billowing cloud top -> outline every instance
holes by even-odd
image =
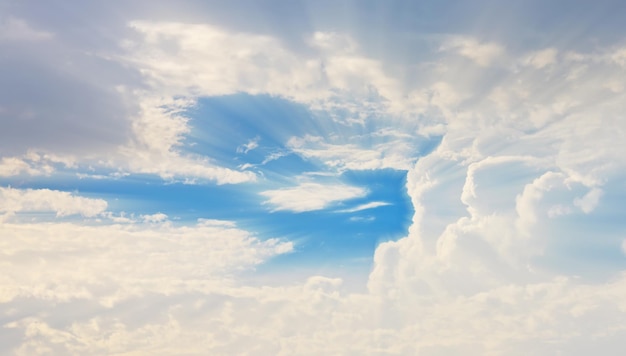
[[[487,1],[379,1],[209,2],[181,1],[174,6],[160,2],[8,2],[0,6],[0,278],[0,354],[212,354],[297,355],[590,354],[619,354],[626,336],[626,232],[624,200],[626,196],[626,43],[623,1],[521,2],[505,6]]]

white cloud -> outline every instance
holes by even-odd
[[[391,205],[391,203],[379,201],[373,201],[375,202],[371,202],[359,205],[353,208],[347,209],[337,210],[338,213],[351,213],[365,210],[372,209],[383,206],[387,206]]]
[[[185,135],[189,132],[188,119],[180,113],[193,103],[192,99],[178,98],[154,98],[150,96],[146,96],[141,99],[142,110],[133,125],[136,140],[127,145],[120,148],[119,156],[113,158],[110,164],[123,167],[130,172],[156,174],[167,180],[176,179],[200,179],[213,181],[219,184],[232,184],[255,181],[257,176],[252,172],[235,170],[220,166],[205,156],[185,154],[180,151],[180,147]]]
[[[67,324],[57,322],[68,305],[58,301],[48,315],[20,318],[4,325],[6,331],[24,335],[23,339],[17,339],[12,354],[27,354],[44,349],[57,353],[105,354],[120,353],[172,353],[201,354],[209,350],[217,354],[238,354],[252,352],[260,354],[309,355],[346,353],[363,354],[410,354],[417,353],[436,354],[460,351],[470,354],[550,354],[558,349],[571,354],[579,354],[581,343],[607,354],[619,347],[626,333],[622,323],[623,303],[626,291],[623,277],[598,289],[591,286],[579,285],[568,279],[555,279],[547,282],[496,288],[468,297],[425,299],[415,294],[393,299],[364,294],[348,294],[340,292],[341,280],[316,276],[293,286],[252,288],[248,287],[225,287],[187,295],[179,292],[161,295],[129,295],[125,301],[108,308],[88,303],[91,311],[76,310],[71,314],[77,319]]]
[[[445,51],[453,51],[465,57],[470,59],[480,66],[485,67],[489,66],[499,58],[504,55],[504,48],[497,43],[489,42],[481,42],[474,38],[458,36],[457,37],[453,37],[448,40],[441,46],[440,50]]]
[[[242,153],[246,154],[250,151],[255,149],[259,147],[259,145],[260,137],[258,136],[248,141],[247,143],[237,147],[237,153]]]
[[[122,41],[128,55],[107,57],[107,60],[118,60],[142,73],[146,83],[140,91],[121,85],[116,86],[114,90],[139,108],[132,114],[130,139],[116,150],[106,150],[106,157],[91,156],[87,161],[89,165],[121,168],[126,172],[156,174],[166,179],[179,179],[188,181],[209,180],[221,184],[254,181],[257,177],[251,172],[241,172],[227,168],[207,157],[186,155],[181,145],[191,128],[183,112],[195,103],[199,96],[223,95],[245,92],[252,94],[266,93],[305,103],[313,108],[341,112],[349,109],[357,122],[363,122],[368,114],[383,114],[388,108],[383,101],[390,99],[389,103],[401,102],[403,94],[398,80],[386,74],[381,62],[358,54],[356,47],[347,52],[344,44],[354,42],[350,37],[331,33],[316,33],[310,45],[324,50],[312,56],[294,52],[284,47],[280,41],[272,37],[233,32],[206,25],[137,21],[129,24],[140,36],[131,41]],[[408,160],[402,156],[407,152],[384,152],[385,156],[376,162],[367,162],[372,167],[395,167],[401,165],[406,168]],[[353,168],[358,162],[347,165]]]
[[[126,43],[130,56],[127,61],[139,68],[152,84],[165,95],[190,97],[225,95],[245,92],[253,95],[263,93],[281,97],[309,105],[315,109],[343,112],[348,109],[356,122],[360,122],[369,114],[383,114],[387,108],[386,99],[392,104],[402,100],[403,95],[399,80],[386,74],[381,62],[359,54],[357,47],[351,48],[349,44],[355,42],[350,37],[331,33],[315,32],[308,44],[320,52],[314,53],[298,53],[287,48],[278,40],[269,36],[232,32],[208,25],[143,21],[134,21],[129,25],[144,38]],[[174,48],[167,43],[177,43]]]
[[[552,218],[555,218],[561,216],[568,215],[572,213],[572,209],[568,206],[559,204],[551,207],[548,212],[548,216]]]
[[[79,214],[88,217],[94,217],[104,212],[107,207],[107,202],[101,199],[94,199],[77,196],[67,192],[45,189],[17,189],[9,187],[0,187],[0,212],[9,213],[36,212],[52,212],[59,216],[65,216]]]
[[[355,51],[358,47],[354,40],[348,36],[334,32],[326,32],[316,31],[309,39],[309,45],[331,55],[334,55],[338,53],[350,53]]]
[[[4,287],[0,295],[0,300],[6,303],[19,298],[35,298],[54,301],[65,301],[83,299],[110,307],[115,303],[153,293],[167,294],[197,291],[209,291],[216,287],[228,286],[229,275],[250,269],[276,255],[290,252],[293,247],[291,243],[274,239],[260,240],[250,233],[234,226],[232,222],[203,221],[194,226],[175,227],[165,222],[161,213],[144,220],[163,222],[157,226],[150,224],[107,224],[91,226],[82,226],[74,223],[0,224],[0,236],[11,237],[0,240],[1,262],[6,271],[2,278]],[[38,263],[24,256],[36,256]]]
[[[20,158],[14,157],[2,157],[0,161],[0,177],[7,177],[14,176],[22,174],[33,175],[40,175],[46,173],[51,173],[52,169],[51,167],[45,170],[39,169],[31,164]]]
[[[253,172],[245,171],[239,171],[227,168],[221,167],[212,163],[208,158],[195,156],[188,157],[170,153],[163,155],[152,155],[147,152],[134,152],[141,155],[130,161],[128,168],[131,172],[142,173],[157,174],[164,179],[169,180],[175,180],[179,179],[185,181],[197,179],[202,179],[216,182],[218,184],[234,184],[255,181],[257,177]]]
[[[614,62],[623,67],[626,67],[626,48],[619,48],[610,53],[609,55],[610,59]]]
[[[376,220],[377,219],[373,216],[362,217],[360,216],[353,216],[349,218],[349,221],[356,222],[371,222]]]
[[[157,213],[153,214],[141,215],[143,222],[148,223],[160,223],[165,221],[169,218],[166,214],[160,213]]]
[[[263,196],[269,198],[263,203],[273,206],[272,211],[288,210],[296,212],[301,212],[319,210],[324,209],[334,203],[346,200],[362,197],[367,194],[367,190],[357,187],[341,184],[323,184],[307,182],[294,187],[281,189],[264,191],[260,193]]]
[[[75,167],[75,161],[74,157],[66,155],[64,156],[60,156],[48,153],[40,153],[31,150],[20,156],[10,156],[0,157],[0,177],[9,177],[22,175],[37,176],[43,175],[50,176],[55,170],[54,166],[60,164],[66,167]]]
[[[289,154],[288,152],[280,151],[276,152],[274,152],[269,154],[268,156],[264,158],[263,162],[260,164],[264,165],[272,161],[274,161],[286,156]]]
[[[161,214],[149,218],[159,224],[135,224],[137,219],[108,215],[115,224],[93,227],[70,224],[0,224],[0,256],[4,327],[16,335],[5,348],[16,354],[54,353],[59,354],[165,353],[266,354],[412,354],[540,354],[613,353],[621,348],[625,336],[626,286],[622,271],[610,270],[591,284],[576,276],[576,270],[564,263],[551,269],[537,261],[566,256],[575,236],[586,235],[609,240],[597,208],[602,196],[610,197],[625,168],[624,92],[607,89],[607,80],[624,77],[621,51],[565,56],[564,64],[555,62],[559,51],[531,50],[530,66],[550,69],[551,73],[502,66],[496,76],[483,75],[506,56],[503,46],[461,36],[443,44],[434,65],[414,75],[421,79],[404,89],[382,62],[360,55],[357,48],[340,51],[343,36],[316,34],[314,40],[322,57],[294,53],[275,38],[234,32],[203,25],[139,22],[132,24],[145,38],[129,45],[129,62],[142,71],[154,92],[138,94],[144,107],[134,122],[134,141],[121,150],[121,162],[110,163],[132,171],[159,174],[164,177],[203,177],[221,183],[251,181],[254,175],[224,168],[207,157],[186,156],[179,147],[190,128],[180,112],[201,96],[247,92],[282,96],[331,113],[345,111],[352,121],[340,122],[343,138],[307,136],[293,138],[286,144],[301,157],[319,160],[332,169],[408,168],[407,190],[415,211],[407,237],[378,245],[366,293],[343,293],[338,280],[315,277],[293,285],[251,287],[236,275],[294,247],[277,240],[262,241],[228,222],[201,219],[195,226],[173,227]],[[365,188],[306,182],[294,187],[261,192],[273,210],[309,211],[323,209],[339,201],[366,196]],[[48,210],[60,214],[100,214],[107,205],[60,192],[8,190],[4,211]],[[422,158],[415,146],[402,141],[351,142],[367,125],[393,127],[400,132],[443,136],[440,146]],[[572,203],[584,212],[580,218],[597,224],[568,226],[554,216],[570,212]],[[32,162],[5,160],[7,176],[27,172]],[[458,68],[459,54],[479,65]],[[578,265],[589,262],[584,255],[575,257]],[[590,189],[581,198],[580,189]]]
[[[556,59],[558,52],[555,48],[549,48],[531,53],[530,53],[524,62],[527,65],[529,65],[537,69],[540,69],[545,67],[556,63]]]
[[[297,154],[309,159],[315,159],[319,160],[329,167],[341,170],[365,170],[391,168],[400,170],[408,169],[414,160],[413,155],[415,155],[415,145],[398,140],[388,140],[388,142],[379,144],[372,147],[364,147],[360,145],[347,143],[328,143],[324,138],[317,136],[307,136],[301,137],[293,137],[287,143],[287,147]]]
[[[556,185],[563,184],[564,176],[561,174],[549,171],[525,186],[523,192],[516,197],[516,211],[518,215],[518,227],[524,232],[528,231],[530,227],[537,223],[538,219],[536,205],[543,197],[545,193],[553,189]],[[559,209],[553,213],[558,213],[564,209]],[[547,215],[551,215],[549,211]]]
[[[586,214],[590,213],[598,206],[600,199],[603,195],[603,191],[598,188],[592,188],[586,195],[581,198],[576,198],[574,201],[574,205],[578,207]]]
[[[279,41],[272,37],[240,33],[231,33],[215,27],[201,24],[193,25],[181,23],[162,23],[146,21],[135,21],[129,25],[145,38],[127,45],[133,56],[130,60],[143,70],[144,74],[155,82],[155,86],[173,95],[192,94],[206,96],[232,94],[238,92],[281,94],[291,91],[298,93],[304,89],[301,85],[305,83],[312,84],[317,80],[315,71],[308,74],[304,70],[315,68],[316,63],[303,61],[282,47]],[[163,45],[162,38],[167,38],[177,44],[176,51]]]

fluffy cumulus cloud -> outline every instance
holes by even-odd
[[[2,258],[0,263],[4,270],[0,295],[0,308],[4,319],[3,332],[2,352],[12,354],[69,354],[84,353],[107,354],[132,350],[139,352],[176,353],[183,351],[190,345],[148,342],[152,338],[172,341],[179,338],[171,333],[181,321],[171,319],[173,328],[159,325],[162,320],[154,308],[161,304],[167,311],[171,308],[170,303],[175,300],[185,305],[191,296],[198,311],[221,309],[220,304],[228,299],[223,293],[232,289],[234,276],[252,268],[274,256],[290,252],[293,248],[291,243],[275,239],[261,241],[252,234],[238,228],[230,221],[200,220],[196,225],[179,227],[172,225],[162,213],[143,217],[144,222],[110,223],[106,221],[87,225],[75,222],[17,223],[4,222],[0,224]],[[190,324],[183,325],[181,332],[188,333]],[[194,345],[193,352],[200,352]],[[75,316],[67,318],[68,312]]]
[[[296,45],[277,35],[193,21],[165,21],[130,19],[115,51],[75,55],[75,62],[92,55],[113,65],[110,73],[133,73],[139,83],[114,83],[94,76],[66,77],[57,93],[42,85],[40,95],[13,102],[0,100],[0,119],[15,118],[10,132],[24,132],[28,122],[45,123],[40,114],[48,111],[61,137],[40,139],[35,129],[27,144],[2,140],[8,148],[0,157],[0,178],[24,182],[63,170],[85,172],[89,167],[133,175],[156,175],[166,180],[207,183],[266,183],[274,176],[233,168],[238,165],[189,150],[184,141],[194,129],[185,113],[203,97],[244,93],[284,98],[307,108],[316,122],[315,132],[285,134],[281,153],[273,164],[292,153],[332,177],[354,170],[394,169],[407,171],[406,190],[415,212],[405,237],[377,245],[365,287],[356,290],[336,276],[311,274],[297,282],[282,282],[280,273],[270,272],[272,283],[261,282],[255,269],[277,256],[293,252],[293,242],[276,238],[263,239],[232,221],[203,219],[189,223],[163,213],[139,213],[129,216],[112,211],[111,201],[53,189],[0,187],[0,314],[0,354],[97,354],[408,355],[485,354],[489,355],[618,354],[626,334],[626,281],[624,208],[626,160],[626,93],[620,79],[626,75],[623,41],[594,42],[593,46],[546,43],[531,36],[522,40],[478,32],[410,37],[422,51],[397,71],[398,64],[360,41],[359,35],[334,29],[305,31]],[[284,213],[322,210],[344,201],[368,196],[368,188],[344,183],[303,180],[301,175],[257,188],[267,209]],[[1,23],[0,48],[21,44],[12,64],[38,44],[66,54],[60,35],[13,16]],[[82,88],[103,99],[77,107],[74,117],[52,103],[59,92],[83,94]],[[100,132],[78,119],[97,112],[106,107],[107,118],[115,118],[113,132]],[[262,140],[253,134],[236,143],[231,153],[249,157],[261,150]],[[388,205],[381,200],[335,212],[356,212]],[[93,146],[72,139],[66,128],[78,130]],[[104,118],[96,114],[90,123],[107,128]],[[26,66],[12,78],[18,83],[30,67]],[[31,65],[54,77],[39,61]]]
[[[40,175],[46,173],[51,173],[54,169],[48,165],[41,167],[35,166],[29,162],[23,159],[16,157],[2,157],[2,159],[0,162],[0,177],[4,177],[17,176],[22,174],[33,175]]]

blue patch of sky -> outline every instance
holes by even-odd
[[[108,203],[108,210],[116,214],[123,212],[134,215],[164,213],[176,224],[193,224],[199,218],[218,219],[236,221],[239,227],[252,232],[262,239],[278,237],[295,242],[295,251],[270,262],[266,268],[280,267],[290,264],[324,264],[328,266],[355,260],[370,261],[377,243],[405,236],[412,214],[412,208],[405,190],[406,172],[397,170],[347,171],[336,177],[336,181],[363,188],[368,192],[366,196],[334,204],[322,210],[298,213],[287,211],[270,212],[272,207],[262,203],[267,199],[257,193],[265,190],[294,186],[294,177],[306,172],[318,172],[323,168],[321,163],[309,161],[288,151],[284,144],[290,137],[310,134],[326,137],[339,128],[330,120],[320,120],[302,106],[277,98],[264,95],[255,96],[238,94],[228,96],[204,98],[186,113],[193,129],[184,142],[185,151],[216,159],[216,164],[234,167],[247,163],[259,165],[255,168],[260,175],[259,182],[232,185],[198,184],[184,184],[180,182],[167,182],[155,175],[133,174],[115,179],[101,179],[79,178],[75,172],[61,170],[49,177],[24,177],[20,180],[10,179],[0,183],[18,188],[48,189],[74,192],[82,196],[105,199]],[[373,201],[389,204],[359,211],[342,212]],[[236,150],[251,140],[258,140],[259,146],[246,153]],[[278,154],[279,158],[260,165],[271,154]]]
[[[201,98],[196,105],[185,113],[191,120],[192,131],[184,142],[186,151],[203,155],[208,154],[222,164],[233,168],[247,163],[256,165],[260,164],[270,156],[285,153],[284,143],[291,137],[309,133],[316,134],[321,132],[317,123],[312,118],[311,113],[302,106],[293,103],[286,100],[265,95],[236,94],[225,96]],[[313,165],[302,160],[290,157],[290,161],[282,167],[288,167],[290,174],[316,169]],[[251,141],[257,139],[259,147],[245,152],[237,152],[238,148]],[[274,163],[273,168],[280,170]]]
[[[199,218],[219,219],[236,221],[239,227],[254,232],[262,239],[278,237],[295,242],[296,248],[292,254],[276,258],[269,266],[282,266],[293,263],[330,265],[360,258],[371,258],[377,243],[398,238],[406,234],[412,212],[410,201],[405,190],[406,171],[386,170],[369,171],[347,171],[339,178],[348,184],[367,189],[368,193],[365,197],[353,199],[332,205],[322,210],[297,213],[286,211],[270,212],[271,207],[261,204],[265,198],[258,195],[254,184],[226,185],[193,185],[178,183],[166,183],[154,176],[129,176],[114,180],[70,179],[43,178],[26,184],[21,184],[18,188],[49,189],[75,192],[83,196],[106,199],[109,204],[108,210],[118,214],[122,212],[140,214],[166,213],[175,224],[192,224]],[[373,201],[385,202],[389,205],[351,212],[339,212]]]
[[[390,170],[344,172],[338,179],[344,183],[365,188],[368,192],[367,196],[340,203],[322,210],[298,213],[287,211],[268,212],[271,207],[261,205],[264,199],[255,193],[264,189],[285,187],[294,177],[306,172],[315,172],[321,170],[321,166],[289,152],[284,145],[291,137],[309,135],[326,137],[336,135],[347,141],[372,132],[376,127],[361,128],[348,128],[328,118],[317,116],[302,106],[283,99],[264,95],[235,94],[226,96],[203,98],[186,115],[191,118],[192,133],[185,142],[187,149],[199,154],[210,152],[211,157],[220,157],[220,162],[234,159],[240,164],[254,164],[262,176],[262,181],[242,190],[239,185],[233,189],[226,187],[204,187],[202,195],[207,197],[206,206],[211,206],[211,201],[222,202],[226,199],[239,200],[215,206],[216,213],[211,217],[236,220],[243,227],[257,232],[264,237],[283,237],[296,242],[296,251],[291,255],[280,257],[272,264],[280,264],[292,261],[318,263],[323,259],[334,261],[339,259],[371,256],[376,245],[382,240],[393,239],[405,234],[411,215],[410,202],[405,191],[406,172]],[[381,201],[390,204],[370,209],[348,213],[338,213],[337,210],[352,208],[373,201]],[[245,153],[236,150],[252,140],[258,142],[258,147]],[[372,144],[384,139],[370,136],[364,138]],[[425,144],[426,148],[435,147],[439,140]],[[272,155],[278,155],[278,159],[266,161]],[[236,198],[244,193],[248,198]],[[222,196],[224,190],[231,190]]]
[[[331,265],[353,259],[364,259],[370,261],[376,246],[381,242],[396,239],[405,235],[411,220],[412,207],[405,188],[406,171],[386,170],[360,171],[347,171],[342,177],[348,184],[364,187],[369,190],[367,196],[349,200],[322,210],[298,213],[282,211],[257,216],[261,230],[267,236],[286,236],[297,244],[294,253],[278,257],[269,263],[269,267],[282,266],[296,261],[300,264],[314,264]],[[389,205],[352,212],[339,212],[373,201],[387,202]]]

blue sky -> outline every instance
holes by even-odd
[[[0,1],[0,318],[0,353],[14,355],[53,354],[379,355],[514,354],[617,354],[623,345],[626,289],[625,159],[626,145],[626,45],[623,1],[381,1],[143,1],[6,1]]]

